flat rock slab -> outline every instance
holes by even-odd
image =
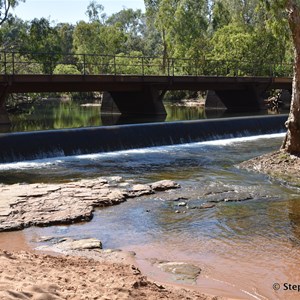
[[[134,259],[136,254],[132,251],[125,251],[118,249],[102,249],[102,242],[95,238],[90,238],[78,240],[67,238],[44,237],[37,240],[31,241],[38,245],[34,248],[37,250],[51,252],[62,253],[60,254],[89,258],[104,262],[119,263],[127,262],[134,263]]]
[[[156,191],[164,191],[166,190],[179,188],[180,186],[179,184],[171,180],[163,180],[153,183],[150,185],[153,190]]]
[[[130,198],[154,193],[153,185],[161,185],[160,182],[145,185],[128,183],[125,188],[120,178],[112,178],[111,180],[102,178],[83,180],[61,184],[30,184],[0,185],[0,231],[18,230],[32,226],[45,226],[61,224],[71,224],[77,222],[88,221],[92,219],[94,209],[98,207],[105,207],[119,204]],[[178,183],[170,182],[165,189],[179,187]]]
[[[102,249],[102,244],[100,240],[93,238],[89,238],[91,239],[73,240],[66,240],[56,244],[56,247],[62,250],[68,251],[69,250],[87,250],[98,249]]]

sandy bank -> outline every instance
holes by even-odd
[[[0,299],[6,300],[15,299],[55,300],[56,299],[147,299],[151,299],[155,300],[160,299],[213,299],[194,292],[182,289],[167,287],[167,288],[153,282],[148,281],[133,265],[105,262],[100,262],[94,259],[78,257],[58,257],[47,255],[41,255],[25,252],[13,253],[0,251]]]

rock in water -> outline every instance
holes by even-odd
[[[186,283],[194,283],[197,279],[201,272],[201,269],[197,266],[184,262],[175,262],[163,261],[155,260],[151,263],[156,266],[163,271],[167,273],[171,273],[173,275],[173,279],[177,281],[180,281]]]
[[[150,185],[153,190],[156,191],[164,191],[169,189],[173,189],[180,188],[180,185],[177,183],[171,180],[163,180],[155,182]]]
[[[100,240],[93,238],[89,238],[91,239],[74,240],[70,239],[62,242],[58,244],[56,244],[56,247],[60,249],[65,251],[72,250],[87,250],[98,249],[102,249],[102,244]]]

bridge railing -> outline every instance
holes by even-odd
[[[118,55],[76,54],[46,53],[4,52],[0,52],[0,74],[9,74],[13,75],[28,74],[45,74],[50,75],[54,74],[83,75],[149,75],[158,76],[162,75],[167,76],[259,76],[282,77],[291,77],[293,72],[292,64],[279,64],[264,62],[230,61],[219,60],[197,59],[170,58],[166,59],[158,57],[131,56],[122,54]]]

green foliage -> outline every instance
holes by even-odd
[[[231,17],[229,9],[226,6],[223,1],[216,1],[212,9],[212,19],[211,24],[213,31],[215,31],[229,24],[231,20]]]
[[[118,54],[115,59],[111,60],[111,65],[113,68],[112,73],[121,74],[143,74],[143,54],[140,52],[135,51],[137,52],[131,52],[128,56],[123,53]],[[116,68],[113,67],[116,66]]]
[[[75,65],[58,64],[55,68],[53,72],[53,74],[59,75],[60,74],[78,75],[82,74],[81,73],[77,68]]]
[[[101,73],[105,73],[109,67],[110,56],[116,53],[121,52],[122,45],[125,39],[125,37],[123,33],[118,26],[104,26],[97,22],[87,23],[81,20],[77,25],[74,31],[73,38],[73,49],[75,54],[77,54],[78,61],[81,65],[85,64],[87,67],[85,72],[89,74]],[[107,57],[101,57],[98,55],[107,55]],[[85,56],[80,54],[90,54]]]
[[[11,18],[1,26],[0,31],[0,40],[1,50],[13,51],[20,51],[27,42],[28,36],[28,30],[29,26],[27,22],[25,22],[18,18]]]
[[[102,23],[105,19],[106,18],[106,14],[104,12],[104,6],[98,3],[94,0],[90,2],[87,8],[86,14],[89,18],[90,22],[98,22]]]
[[[60,41],[59,36],[55,28],[51,27],[50,21],[44,18],[32,20],[29,25],[26,38],[20,50],[21,51],[26,54],[29,59],[39,62],[42,65],[44,74],[52,74],[54,68],[61,56],[60,45]],[[51,53],[51,55],[48,54]]]
[[[73,41],[74,25],[73,25],[66,23],[62,23],[55,26],[54,29],[58,37],[58,41],[59,47],[61,52],[66,54],[67,53],[71,53],[72,51],[73,45]]]
[[[22,55],[18,53],[9,52],[1,55],[1,59],[3,62],[0,66],[0,71],[1,73],[18,74],[43,74],[43,70],[42,66],[39,62],[29,58],[26,56]]]
[[[10,9],[16,7],[19,3],[20,2],[25,2],[25,0],[0,0],[0,25],[2,25],[9,17],[9,15]]]
[[[112,26],[117,26],[124,34],[125,38],[122,51],[128,53],[131,51],[137,51],[144,52],[146,40],[145,37],[146,28],[145,19],[143,14],[141,10],[123,9],[119,12],[114,14],[107,19],[106,24]]]
[[[223,74],[226,73],[229,75],[263,75],[268,76],[274,64],[280,64],[284,63],[285,50],[284,47],[280,47],[280,41],[271,32],[264,30],[250,30],[246,27],[241,27],[237,24],[231,24],[223,27],[216,31],[211,41],[212,49],[208,57],[209,59],[218,60],[226,62],[223,66]]]

